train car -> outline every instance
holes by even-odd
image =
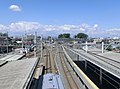
[[[46,74],[43,76],[43,80],[42,89],[64,89],[64,88],[60,75],[55,74],[51,73],[47,73],[49,74]]]

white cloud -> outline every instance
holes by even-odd
[[[45,36],[49,35],[54,36],[56,36],[61,33],[69,33],[73,36],[78,33],[82,32],[87,34],[92,37],[102,37],[100,36],[105,37],[116,36],[120,36],[119,34],[120,32],[120,28],[116,28],[104,30],[97,27],[99,26],[96,24],[92,26],[87,24],[75,25],[43,25],[37,22],[32,22],[20,21],[22,22],[11,23],[11,24],[7,26],[0,24],[0,32],[3,32],[8,31],[10,34],[15,35],[21,35],[25,34],[25,32],[29,34],[33,34],[36,31],[39,35],[42,34]]]
[[[113,37],[118,36],[116,37],[120,37],[120,28],[113,28],[108,30],[107,29],[106,33],[111,36]]]
[[[0,32],[7,32],[8,31],[8,27],[1,24],[0,25]]]
[[[98,26],[98,24],[96,24],[95,23],[94,28],[97,28]]]
[[[63,25],[43,25],[39,23],[35,22],[28,22],[22,21],[24,22],[11,23],[9,26],[9,30],[12,32],[17,32],[15,33],[21,32],[19,33],[24,32],[24,33],[26,32],[30,33],[31,32],[38,31],[36,32],[41,33],[46,35],[50,35],[54,36],[59,34],[62,33],[71,33],[69,34],[74,35],[80,32],[83,32],[89,34],[87,35],[92,35],[92,34],[96,35],[97,34],[98,36],[98,30],[97,32],[95,28],[94,27],[93,25],[93,27],[87,24],[75,25],[65,25],[67,24]]]
[[[85,29],[84,28],[80,28],[81,31],[85,31]]]
[[[109,31],[120,31],[120,28],[111,28],[113,29],[109,29]]]
[[[11,5],[9,8],[10,10],[15,11],[21,11],[21,8],[17,5]]]

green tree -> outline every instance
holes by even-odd
[[[63,34],[59,34],[61,35],[58,35],[58,38],[63,38]]]
[[[74,35],[74,38],[77,38],[77,35]]]
[[[78,33],[76,36],[76,38],[88,38],[88,35],[84,33]]]
[[[64,38],[70,38],[70,34],[69,33],[65,33],[64,35],[63,33]]]
[[[69,33],[66,33],[58,35],[58,38],[70,38],[70,34]]]

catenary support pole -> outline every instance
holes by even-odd
[[[86,40],[86,53],[88,50],[88,45]]]
[[[104,53],[104,42],[102,42],[102,53]]]
[[[34,57],[36,57],[36,39],[37,33],[35,31],[34,36]]]

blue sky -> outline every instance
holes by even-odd
[[[12,23],[16,23],[20,21],[35,22],[46,25],[63,25],[67,24],[72,25],[79,25],[85,23],[91,25],[97,24],[101,29],[106,30],[104,29],[119,28],[120,26],[120,0],[1,0],[0,7],[0,24],[6,25],[10,25]],[[8,8],[12,5],[17,5],[22,10],[20,11],[13,11]]]

